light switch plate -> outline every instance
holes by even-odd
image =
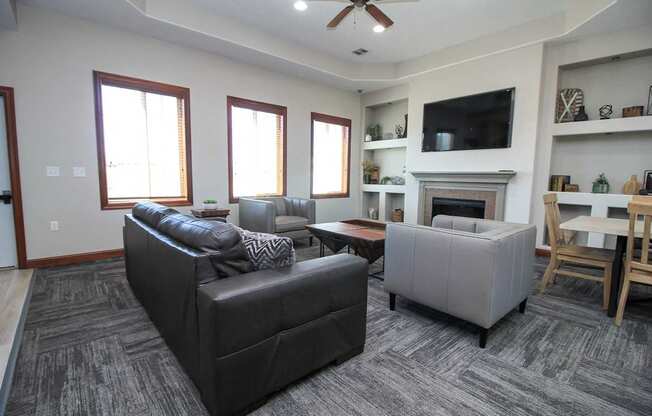
[[[60,168],[57,166],[47,166],[46,169],[46,175],[49,177],[55,177],[60,176]]]
[[[86,175],[85,167],[73,167],[73,176],[76,177],[85,177]]]

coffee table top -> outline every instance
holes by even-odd
[[[368,241],[381,241],[385,239],[385,232],[386,222],[366,219],[351,219],[336,222],[316,224],[307,225],[306,228],[310,231],[314,231],[318,233],[325,233],[343,236]]]

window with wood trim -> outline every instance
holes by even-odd
[[[285,195],[286,189],[286,153],[287,107],[264,103],[233,97],[227,97],[227,128],[229,159],[229,197],[231,203],[237,203],[239,197],[248,196],[278,196]]]
[[[150,200],[171,206],[192,205],[192,185],[190,147],[190,128],[189,89],[176,86],[94,71],[97,141],[101,205],[102,209],[118,209],[132,207],[137,201]]]
[[[349,197],[350,172],[350,146],[351,120],[317,113],[311,113],[311,198],[340,198]]]

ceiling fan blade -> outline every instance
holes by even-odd
[[[327,28],[336,28],[343,19],[353,10],[355,6],[351,5],[346,7],[340,12],[340,13],[327,24]]]
[[[367,4],[365,7],[366,11],[380,24],[384,27],[387,28],[393,25],[395,23],[377,7],[375,5]]]
[[[400,3],[419,2],[419,0],[375,0],[375,3],[378,4],[382,5],[383,4]]]

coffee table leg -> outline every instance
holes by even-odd
[[[322,257],[324,256],[324,244],[320,239],[320,252],[319,256]]]
[[[616,314],[622,281],[621,280],[623,262],[622,258],[626,248],[627,242],[627,236],[618,236],[615,252],[615,257],[612,268],[611,289],[608,310],[608,316],[613,318]]]

